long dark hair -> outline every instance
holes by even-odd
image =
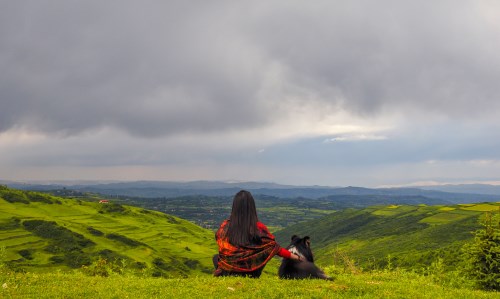
[[[241,246],[248,245],[252,243],[260,243],[261,241],[258,232],[257,224],[258,220],[256,208],[254,199],[250,192],[241,189],[234,197],[231,214],[229,220],[227,234],[230,243],[235,246]]]

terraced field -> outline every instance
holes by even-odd
[[[473,237],[472,232],[480,227],[480,219],[487,213],[499,213],[500,203],[494,202],[483,203],[452,205],[448,206],[440,205],[435,206],[419,205],[414,206],[404,205],[397,205],[373,207],[357,210],[351,209],[337,212],[319,219],[292,226],[275,233],[279,241],[285,243],[289,240],[290,236],[296,234],[310,236],[319,263],[326,265],[334,263],[345,263],[348,259],[352,263],[365,268],[382,268],[388,265],[405,267],[420,270],[424,269],[439,259],[445,262],[446,267],[455,267],[459,258],[460,250],[463,245]]]
[[[0,246],[6,248],[6,260],[10,267],[34,271],[42,271],[46,268],[55,268],[68,269],[88,265],[100,257],[123,260],[131,267],[140,271],[146,268],[156,276],[184,276],[194,273],[211,272],[211,257],[216,251],[213,233],[182,219],[161,213],[140,208],[110,204],[103,204],[60,198],[44,195],[47,200],[43,202],[30,200],[30,193],[3,188],[0,192]],[[72,238],[78,239],[71,248],[66,248],[64,243],[73,242]],[[39,225],[30,230],[27,226],[30,222]],[[70,261],[81,259],[81,264]]]

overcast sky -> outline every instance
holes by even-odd
[[[142,1],[0,0],[0,180],[38,180],[71,179],[108,180],[251,180],[300,185],[361,186],[407,185],[422,182],[500,182],[500,2],[495,0],[379,1]]]

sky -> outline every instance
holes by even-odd
[[[494,0],[380,1],[361,0],[339,1],[152,1],[0,0],[0,180],[167,180],[171,181],[216,180],[272,182],[297,185],[362,186],[366,187],[475,182],[500,184],[500,2]]]

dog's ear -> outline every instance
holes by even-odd
[[[305,236],[303,239],[303,240],[307,247],[310,247],[310,243],[312,242],[310,242],[310,238],[309,236]]]
[[[294,235],[291,237],[291,241],[293,242],[297,239],[298,239],[300,238],[296,235]]]

